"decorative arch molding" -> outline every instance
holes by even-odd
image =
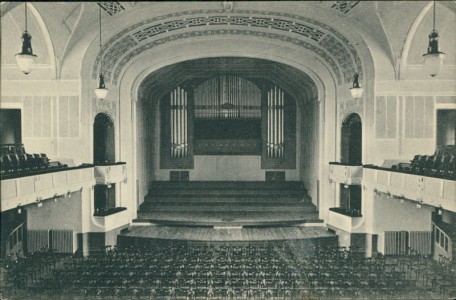
[[[236,10],[228,14],[222,10],[194,10],[179,12],[155,17],[138,23],[123,30],[108,40],[103,46],[104,60],[102,71],[107,81],[116,84],[122,71],[131,60],[142,52],[166,43],[188,38],[215,35],[246,35],[278,40],[308,49],[323,59],[331,68],[336,75],[338,84],[351,82],[354,73],[359,72],[362,78],[363,69],[360,56],[348,39],[332,27],[312,19],[292,14],[276,12],[251,10]],[[98,68],[101,57],[98,53],[92,68],[92,78],[96,79],[99,72]],[[169,31],[188,30],[193,27],[200,28],[204,26],[210,30],[190,31],[170,36]],[[249,29],[233,29],[245,26]],[[269,30],[275,32],[267,32],[263,30]],[[224,25],[226,29],[219,28]],[[161,38],[160,35],[168,35]]]

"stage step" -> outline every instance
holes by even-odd
[[[313,212],[315,211],[315,207],[311,205],[293,204],[272,204],[266,205],[262,204],[240,205],[234,205],[231,203],[206,203],[208,204],[199,203],[194,205],[181,203],[181,205],[163,204],[149,204],[141,205],[140,210],[143,211],[149,210],[156,211],[189,211],[187,210],[196,211],[230,211],[234,212],[241,211],[292,211]]]
[[[223,242],[227,241],[234,242],[277,241],[284,241],[308,239],[326,239],[337,246],[337,236],[327,231],[325,227],[307,227],[291,226],[268,228],[207,228],[185,227],[163,226],[133,226],[126,232],[118,236],[120,244],[137,239],[170,240],[192,242],[192,241],[211,242]]]

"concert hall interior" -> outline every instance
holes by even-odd
[[[1,180],[1,266],[0,299],[108,298],[215,299],[249,298],[320,299],[443,299],[456,297],[456,145],[456,1],[233,1],[19,2],[1,1],[1,90],[0,113]]]

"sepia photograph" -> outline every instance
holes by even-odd
[[[0,130],[0,300],[221,299],[345,300],[354,299],[456,299],[456,0],[440,1],[127,1],[123,2],[69,1],[1,1]]]

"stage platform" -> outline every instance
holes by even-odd
[[[320,226],[297,226],[262,228],[212,228],[190,227],[146,225],[148,226],[131,226],[128,231],[121,234],[117,237],[122,240],[135,239],[153,239],[164,240],[187,241],[214,242],[248,242],[271,241],[282,241],[310,239],[321,239],[323,238],[336,239],[336,235],[327,231],[326,227]]]

